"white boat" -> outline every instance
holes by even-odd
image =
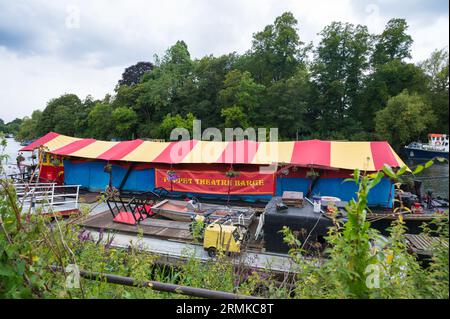
[[[406,154],[409,159],[414,159],[423,160],[435,158],[440,157],[448,159],[449,149],[449,139],[448,135],[444,134],[428,134],[428,144],[417,142],[411,143],[405,147]]]

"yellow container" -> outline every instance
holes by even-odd
[[[214,257],[217,251],[220,251],[232,253],[239,253],[241,245],[241,236],[238,231],[237,227],[232,225],[224,225],[217,223],[212,223],[207,226],[205,230],[203,243],[204,249],[208,250],[208,254],[212,257]]]

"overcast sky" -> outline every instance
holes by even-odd
[[[398,17],[407,19],[414,41],[412,52],[414,62],[427,58],[434,49],[448,47],[449,29],[448,0],[223,0],[166,0],[160,1],[138,0],[61,0],[55,1],[33,0],[0,0],[0,117],[6,121],[32,114],[33,109],[43,109],[48,100],[65,93],[74,93],[83,98],[89,94],[99,99],[112,92],[124,68],[139,61],[153,61],[154,54],[162,55],[166,49],[178,40],[185,40],[194,59],[210,54],[217,55],[233,52],[243,53],[250,48],[253,33],[260,30],[285,11],[291,11],[299,21],[299,33],[303,42],[318,42],[317,33],[333,20],[367,25],[370,32],[380,33],[389,19]]]

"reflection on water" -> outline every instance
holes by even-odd
[[[423,191],[432,190],[434,195],[435,196],[440,196],[447,199],[449,198],[449,163],[436,163],[427,169],[425,169],[420,173],[416,175],[417,179],[422,180],[423,184]],[[415,161],[411,161],[406,164],[412,168],[419,164],[423,164],[424,162]]]

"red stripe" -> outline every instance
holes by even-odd
[[[50,132],[38,139],[32,143],[20,149],[20,151],[32,151],[35,149],[48,142],[59,136],[60,134],[52,132]]]
[[[109,149],[97,157],[98,159],[109,160],[120,160],[134,150],[145,141],[138,139],[136,140],[135,140],[120,142]]]
[[[174,164],[179,163],[186,157],[196,144],[198,142],[195,140],[190,140],[186,141],[171,142],[152,162],[166,163],[170,164]]]
[[[381,170],[384,164],[387,164],[392,167],[396,167],[400,166],[395,157],[388,143],[384,141],[380,142],[370,142],[372,156],[375,168],[375,170]]]
[[[305,165],[330,166],[331,146],[331,141],[309,140],[307,141],[296,141],[294,145],[291,161],[291,164]]]
[[[259,146],[258,142],[246,140],[238,141],[231,142],[230,141],[222,153],[217,162],[221,163],[236,164],[248,164],[252,162],[255,156]]]
[[[52,153],[60,155],[69,155],[95,142],[97,140],[93,139],[82,139],[71,143],[58,149],[52,151],[51,153]]]

